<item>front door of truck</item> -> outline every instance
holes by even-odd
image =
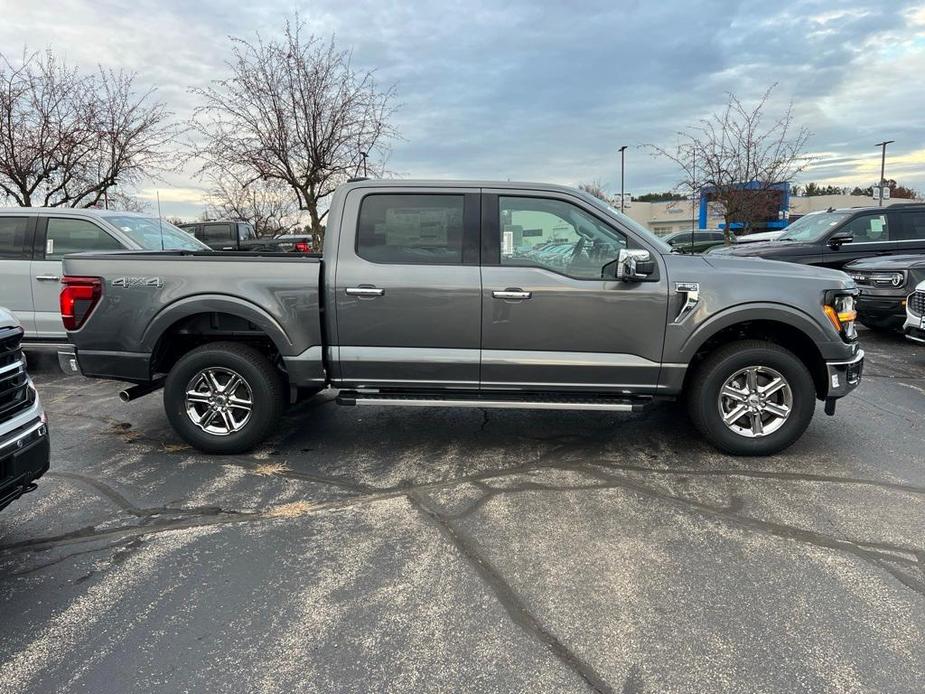
[[[483,195],[482,256],[482,328],[481,389],[564,390],[655,392],[657,387],[665,332],[668,290],[666,273],[659,254],[652,252],[657,268],[657,281],[629,282],[602,279],[602,267],[617,257],[621,248],[645,248],[633,232],[618,225],[591,205],[572,195],[496,190]]]
[[[335,381],[342,386],[422,388],[477,388],[479,379],[479,346],[481,322],[479,255],[479,193],[478,189],[400,188],[376,187],[351,190],[345,199],[339,237],[331,240],[337,257],[333,301],[336,311],[336,334],[328,338],[334,346]]]

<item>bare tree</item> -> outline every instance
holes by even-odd
[[[353,70],[350,51],[337,50],[332,36],[328,41],[307,33],[298,15],[293,22],[287,21],[280,39],[265,39],[258,35],[254,41],[232,38],[232,58],[227,63],[231,76],[214,82],[207,88],[191,90],[204,101],[194,114],[192,126],[202,143],[193,150],[204,162],[200,173],[231,172],[240,181],[279,181],[291,188],[300,208],[308,212],[314,232],[322,235],[326,200],[340,182],[365,170],[380,176],[388,153],[387,143],[396,134],[389,121],[393,111],[394,86],[380,91],[372,73]]]
[[[771,124],[766,124],[765,110],[776,84],[770,86],[754,106],[748,107],[734,94],[730,93],[725,106],[721,111],[678,133],[678,143],[674,148],[646,145],[654,155],[666,157],[681,169],[683,176],[676,189],[693,196],[707,190],[713,211],[724,218],[727,244],[732,240],[731,224],[740,222],[747,227],[775,213],[777,208],[776,199],[778,185],[790,181],[806,169],[812,160],[805,151],[810,132],[805,128],[795,126],[791,103]]]
[[[276,181],[258,181],[243,183],[229,175],[213,177],[209,198],[208,214],[216,218],[230,218],[248,221],[253,225],[258,236],[274,236],[280,233],[286,233],[300,225],[299,210],[291,191],[286,185]]]
[[[132,186],[145,177],[170,168],[171,154],[166,148],[175,140],[177,132],[164,105],[154,99],[154,90],[138,93],[135,89],[135,74],[99,69],[97,73],[85,75],[59,61],[51,51],[33,54],[25,50],[16,64],[0,53],[0,193],[18,205],[93,207],[106,200],[115,185]]]
[[[591,195],[603,201],[608,204],[612,204],[614,199],[606,192],[603,184],[600,180],[596,179],[588,183],[581,183],[578,185],[578,189]]]

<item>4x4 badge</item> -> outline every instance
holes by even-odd
[[[133,287],[152,287],[159,288],[164,285],[160,277],[121,277],[113,280],[110,284],[114,287],[128,288]]]

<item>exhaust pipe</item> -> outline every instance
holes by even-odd
[[[163,378],[159,378],[147,383],[134,385],[119,392],[119,397],[124,402],[129,402],[148,394],[163,387]]]

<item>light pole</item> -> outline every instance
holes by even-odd
[[[879,206],[882,207],[884,198],[883,189],[885,182],[885,159],[886,145],[896,142],[891,140],[878,143],[874,146],[881,147],[882,151],[881,162],[880,188],[879,195]]]
[[[362,150],[360,153],[362,157],[363,169],[363,176],[367,178],[367,162],[368,152]]]
[[[619,148],[619,151],[621,155],[621,195],[620,208],[621,214],[624,210],[624,182],[625,160],[625,151],[628,147],[624,145]]]

